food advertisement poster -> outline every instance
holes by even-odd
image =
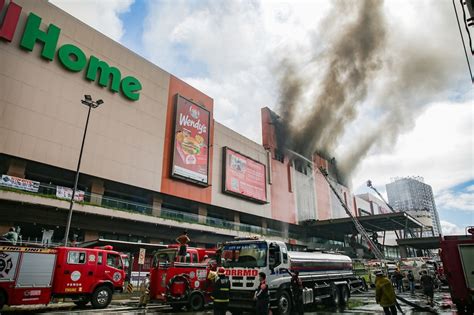
[[[208,185],[209,139],[210,113],[208,110],[177,94],[174,137],[173,148],[173,158],[171,175],[178,178],[188,180],[192,182],[207,186]]]
[[[223,192],[235,195],[260,203],[267,203],[266,192],[266,178],[265,165],[239,153],[227,147],[224,147]]]

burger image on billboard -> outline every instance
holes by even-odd
[[[181,142],[181,146],[183,150],[185,153],[190,155],[199,154],[200,150],[200,144],[195,138],[191,137],[184,137],[183,141]]]

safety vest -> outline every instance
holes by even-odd
[[[229,301],[230,282],[228,278],[224,276],[219,276],[215,283],[214,288],[212,295],[212,300],[213,298],[214,303],[228,303]]]

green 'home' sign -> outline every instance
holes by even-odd
[[[85,69],[85,78],[91,81],[97,81],[100,86],[107,87],[113,92],[120,92],[127,98],[133,101],[137,101],[140,95],[139,92],[142,88],[140,81],[132,76],[127,76],[122,79],[120,69],[110,66],[105,62],[92,55],[89,59],[80,48],[72,44],[64,44],[56,50],[61,29],[54,24],[50,24],[45,32],[40,30],[41,18],[33,13],[29,13],[23,35],[19,46],[31,52],[37,42],[42,44],[41,56],[50,61],[54,60],[57,50],[57,56],[61,64],[70,71],[75,72],[79,72]],[[11,41],[15,32],[21,9],[22,8],[14,3],[11,3],[4,17],[3,25],[0,23],[0,38]]]

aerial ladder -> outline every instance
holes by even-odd
[[[385,261],[384,255],[380,250],[376,243],[373,241],[359,221],[352,213],[345,203],[341,197],[339,193],[332,184],[329,178],[327,170],[321,167],[319,169],[329,186],[332,191],[344,209],[347,215],[351,218],[354,225],[358,233],[365,239],[376,259],[381,261],[381,262]]]

